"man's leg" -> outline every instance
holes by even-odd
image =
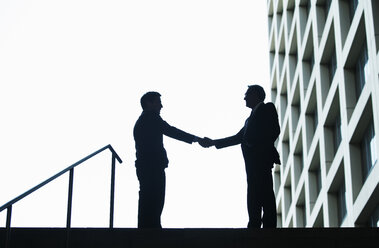
[[[137,175],[140,185],[139,197],[138,216],[138,228],[161,228],[160,217],[163,209],[165,193],[165,173],[163,169],[157,170],[145,169],[137,168]]]
[[[152,206],[151,202],[152,196],[151,188],[150,184],[151,182],[149,174],[150,173],[148,170],[141,168],[137,168],[137,175],[139,182],[140,189],[139,191],[138,212],[138,228],[147,228],[151,227],[152,223],[151,218],[152,220]]]
[[[273,184],[272,175],[271,171],[270,171],[261,176],[266,179],[265,180],[264,185],[262,185],[262,190],[265,194],[262,194],[263,210],[264,214],[263,215],[263,227],[266,228],[276,228],[277,224],[277,217],[276,206],[275,195],[273,189]]]
[[[156,176],[154,178],[154,190],[153,188],[154,194],[154,201],[153,203],[154,207],[153,222],[155,227],[162,228],[161,223],[161,215],[163,210],[165,198],[165,185],[166,181],[165,176],[165,172],[164,170],[160,170],[156,172]]]
[[[262,208],[262,204],[260,200],[259,193],[260,188],[258,186],[257,182],[257,178],[254,178],[250,177],[252,178],[248,178],[247,184],[248,182],[247,197],[247,203],[249,218],[248,228],[260,228],[262,223],[261,214]]]

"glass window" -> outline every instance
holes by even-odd
[[[307,16],[311,15],[310,14],[311,6],[311,1],[307,1],[306,5],[305,8],[306,6]]]
[[[318,122],[318,115],[317,108],[315,108],[313,113],[312,114],[313,121],[314,127],[314,132],[317,128]]]
[[[367,49],[365,45],[361,53],[361,54],[358,59],[357,63],[355,67],[356,77],[356,86],[357,96],[359,96],[365,84],[369,74],[368,58],[367,51]]]
[[[322,184],[321,171],[319,167],[316,172],[317,180],[317,192],[320,193],[322,186]]]
[[[371,216],[369,223],[369,226],[372,227],[379,227],[379,205],[378,205]]]
[[[370,131],[371,134],[369,135],[373,138],[370,139],[370,145],[371,161],[371,167],[372,167],[376,164],[377,160],[377,155],[376,142],[374,129],[372,124],[371,126]]]
[[[346,216],[347,211],[346,208],[346,194],[345,185],[346,184],[342,183],[338,191],[337,195],[338,213],[338,218],[339,224],[340,226],[343,222]]]
[[[342,137],[341,134],[341,122],[340,115],[338,115],[335,121],[334,126],[333,134],[334,136],[334,147],[336,153],[341,142]]]
[[[358,0],[350,0],[350,14],[351,20],[353,19],[356,9],[358,5]]]
[[[372,121],[371,121],[365,133],[361,143],[362,159],[362,167],[364,180],[366,179],[370,172],[372,167],[376,164],[378,156],[377,157],[377,153],[375,135],[374,127]]]
[[[337,65],[336,58],[336,54],[334,50],[333,53],[333,54],[330,60],[329,65],[330,81],[331,82],[332,82],[336,71]]]
[[[325,14],[328,15],[328,11],[329,12],[332,0],[326,0],[325,5]]]
[[[303,204],[302,209],[302,213],[303,221],[303,225],[305,228],[307,220],[305,207]]]

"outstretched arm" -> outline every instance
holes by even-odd
[[[201,142],[198,143],[203,147],[209,147],[214,146],[218,149],[239,144],[242,142],[243,135],[244,131],[244,128],[242,128],[236,135],[221,139],[213,140],[209,138],[205,137]]]
[[[178,140],[183,141],[187,143],[192,143],[197,141],[198,137],[196,136],[181,130],[168,124],[167,122],[160,118],[160,126],[162,130],[162,133],[165,135]]]
[[[162,129],[163,134],[175,139],[183,141],[188,143],[192,143],[196,142],[200,144],[203,147],[207,148],[213,145],[210,139],[208,138],[201,138],[199,137],[183,131],[177,128],[170,125],[165,121],[161,118],[160,119],[160,125]]]
[[[214,143],[216,148],[219,149],[226,147],[237,145],[242,143],[242,140],[244,132],[244,128],[242,128],[237,134],[232,136],[220,139],[214,140]]]

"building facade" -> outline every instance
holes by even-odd
[[[282,164],[274,167],[273,175],[279,227],[344,227],[379,226],[379,168],[378,164],[379,142],[379,98],[379,1],[375,0],[268,0],[270,76],[271,97],[277,108],[281,127],[281,133],[277,141],[277,147],[281,156]]]

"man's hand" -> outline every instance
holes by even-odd
[[[201,139],[200,138],[198,142],[202,147],[207,148],[208,148],[215,145],[215,142],[211,139],[207,137],[205,137]]]

